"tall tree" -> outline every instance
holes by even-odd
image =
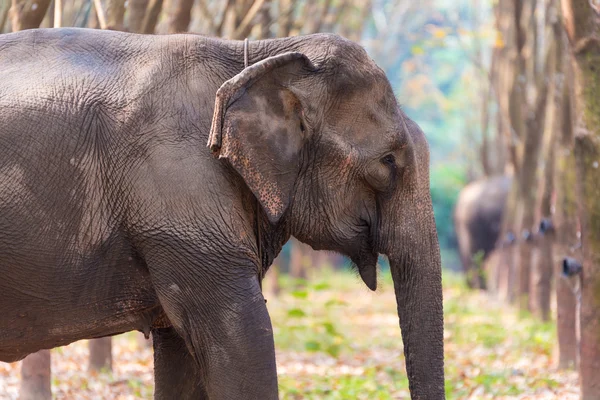
[[[520,143],[520,132],[512,125],[520,123],[520,115],[514,111],[519,107],[514,107],[514,82],[519,76],[515,60],[516,54],[514,48],[516,44],[515,5],[513,1],[498,1],[494,7],[494,23],[497,33],[495,51],[495,67],[491,72],[491,85],[496,94],[498,105],[498,121],[497,128],[504,139],[507,157],[507,172],[517,174],[519,170],[519,159],[517,149]],[[514,301],[517,292],[516,287],[517,283],[515,262],[518,255],[516,247],[508,238],[517,235],[516,221],[518,214],[518,186],[514,181],[507,199],[502,225],[499,254],[497,258],[496,271],[496,283],[492,285],[496,290],[499,297],[509,302]]]
[[[63,13],[63,1],[61,0],[54,0],[54,16],[53,27],[55,28],[59,28],[63,25],[62,21]]]
[[[149,1],[150,0],[128,0],[127,13],[127,23],[129,32],[141,33],[142,31],[144,18]]]
[[[52,399],[51,386],[51,357],[50,350],[42,350],[29,355],[22,361],[21,370],[21,382],[19,400],[48,400]]]
[[[34,29],[39,27],[49,7],[51,0],[12,0],[12,6],[10,10],[10,14],[12,29],[14,32],[27,29]]]
[[[169,27],[168,29],[169,33],[176,33],[185,32],[188,30],[191,20],[191,14],[192,8],[194,4],[194,0],[173,0],[169,11]]]
[[[508,160],[516,178],[508,199],[503,223],[502,238],[515,237],[512,246],[505,242],[499,258],[505,264],[497,269],[498,289],[510,301],[517,300],[522,309],[529,309],[531,304],[536,304],[530,297],[532,282],[532,243],[530,239],[535,224],[540,192],[538,188],[544,177],[540,170],[540,156],[544,136],[550,86],[547,81],[548,77],[556,74],[555,47],[548,45],[553,41],[548,39],[552,34],[552,15],[554,8],[552,0],[514,0],[498,2],[495,9],[498,40],[508,50],[496,52],[496,67],[492,77],[499,105],[499,128],[505,132]],[[547,284],[549,269],[545,268],[543,278]],[[546,177],[549,183],[552,177]]]
[[[155,33],[156,28],[160,14],[162,10],[163,0],[150,0],[142,23],[142,33],[149,34]]]
[[[10,11],[11,5],[6,1],[5,1],[0,4],[0,34],[3,33],[8,19],[9,9]]]
[[[123,30],[124,26],[125,0],[106,0],[106,21],[107,25],[105,29],[118,30]]]
[[[580,321],[581,330],[580,359],[581,399],[600,399],[600,200],[600,186],[598,182],[600,157],[600,13],[590,0],[562,0],[563,20],[570,44],[573,67],[574,88],[573,99],[574,103],[573,114],[578,179],[580,200],[579,204],[583,255],[583,267],[581,283],[581,298]]]
[[[279,281],[280,275],[280,259],[276,259],[271,266],[266,275],[264,280],[268,282],[267,284],[270,290],[270,295],[275,297],[279,296],[281,290],[281,286]]]
[[[570,280],[562,274],[562,261],[566,256],[578,258],[579,232],[577,215],[576,180],[576,172],[571,112],[571,95],[567,77],[571,76],[566,50],[567,40],[561,19],[562,14],[558,8],[558,21],[562,23],[554,25],[554,38],[557,48],[557,57],[559,73],[551,83],[555,86],[554,93],[554,110],[549,114],[554,116],[553,128],[555,132],[554,173],[554,189],[555,196],[553,222],[555,229],[553,248],[555,275],[555,285],[558,367],[563,369],[577,367],[578,349],[577,329],[578,320],[577,300]]]
[[[544,321],[549,321],[551,317],[551,298],[552,280],[554,273],[554,257],[553,250],[555,231],[551,220],[552,210],[552,199],[554,191],[554,183],[556,138],[562,127],[562,109],[564,78],[564,66],[565,62],[562,24],[558,18],[559,12],[559,4],[554,1],[550,1],[547,16],[552,28],[548,40],[549,53],[548,57],[549,73],[544,79],[548,88],[546,120],[544,128],[543,164],[538,168],[540,193],[538,219],[540,236],[535,250],[537,257],[532,258],[533,268],[530,304],[533,312]]]
[[[102,338],[93,339],[88,342],[89,354],[89,362],[88,369],[91,371],[112,371],[112,339],[110,336]]]
[[[312,250],[309,246],[300,242],[297,239],[293,238],[289,241],[291,242],[290,265],[290,276],[300,279],[307,279],[307,267],[310,263],[310,253]]]
[[[534,17],[538,9],[546,6],[546,1],[531,0],[528,5],[526,14],[522,13],[525,9],[515,8],[515,23],[520,23],[517,29],[517,57],[518,73],[514,88],[514,101],[519,102],[511,107],[518,115],[519,121],[515,121],[515,125],[521,125],[523,141],[520,156],[519,168],[517,176],[519,197],[520,217],[517,221],[518,231],[522,236],[518,246],[519,255],[517,267],[519,272],[518,276],[519,302],[520,307],[526,310],[530,308],[529,298],[531,283],[531,255],[532,245],[525,235],[533,230],[535,219],[536,201],[537,175],[541,145],[543,135],[548,91],[548,86],[544,79],[552,73],[551,50],[540,46],[538,42],[537,26]],[[535,50],[542,52],[543,56],[543,74],[539,74],[535,65],[538,55]],[[535,100],[530,104],[527,100],[527,92],[531,87],[536,93]],[[526,42],[531,53],[531,57],[525,57]],[[520,0],[515,0],[515,4],[524,3]],[[523,28],[522,23],[526,24],[527,29]]]
[[[291,0],[279,0],[278,6],[278,10],[279,14],[277,36],[280,37],[284,37],[289,36],[292,29],[293,20],[294,2]]]
[[[108,0],[103,4],[102,0],[94,0],[94,3],[99,24],[101,29],[120,30],[124,30],[123,20],[124,22],[125,0]]]
[[[574,150],[574,141],[572,128],[570,92],[568,85],[564,84],[562,90],[561,124],[560,133],[556,143],[557,147],[555,165],[555,182],[556,196],[554,221],[556,232],[555,257],[557,261],[562,260],[565,256],[578,257],[576,251],[579,247],[576,188],[576,168]],[[558,364],[559,368],[569,368],[577,366],[578,350],[577,327],[578,322],[577,307],[577,301],[572,285],[567,277],[562,275],[562,262],[555,262],[556,292]]]

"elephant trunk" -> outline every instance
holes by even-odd
[[[378,235],[375,241],[378,252],[388,255],[394,285],[410,390],[412,399],[431,400],[445,399],[444,365],[443,302],[440,253],[429,185],[429,152],[427,142],[423,133],[416,123],[408,118],[403,118],[404,130],[413,146],[411,151],[405,153],[404,167],[399,177],[396,189],[391,196],[378,204]]]
[[[405,237],[397,241],[389,255],[390,265],[396,296],[398,312],[411,395],[412,399],[429,399],[436,400],[445,398],[444,380],[443,301],[441,275],[441,264],[437,236],[432,215],[425,227],[418,228],[411,232],[410,238]]]

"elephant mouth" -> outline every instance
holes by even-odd
[[[371,224],[365,224],[366,229],[365,230],[358,245],[354,246],[354,251],[350,256],[351,261],[355,264],[361,277],[361,278],[368,288],[375,291],[377,287],[377,268],[378,254],[376,250],[372,239],[374,236],[372,233]]]
[[[353,263],[355,263],[361,278],[368,288],[375,292],[377,285],[377,268],[378,254],[374,252],[362,255],[361,255],[360,259],[356,259],[352,258]]]

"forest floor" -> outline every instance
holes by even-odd
[[[266,295],[274,326],[281,399],[409,399],[409,394],[393,290],[389,273],[381,275],[378,292],[370,292],[353,273],[322,270],[305,283],[282,278],[282,294],[278,297]],[[448,273],[444,279],[446,390],[448,399],[578,399],[577,374],[573,371],[558,371],[552,356],[556,339],[554,324],[543,324],[502,305],[483,294],[466,290],[457,276]],[[116,336],[113,342],[114,370],[110,373],[91,374],[87,370],[87,346],[85,340],[52,351],[52,389],[56,399],[151,399],[153,390],[152,365],[152,351],[137,332]],[[20,363],[0,364],[0,399],[17,399]]]

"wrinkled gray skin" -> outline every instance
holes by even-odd
[[[512,179],[505,176],[497,176],[472,182],[461,191],[455,207],[454,220],[455,229],[459,246],[459,251],[468,286],[474,288],[486,289],[485,273],[481,269],[483,261],[495,247],[501,231],[503,214]]]
[[[32,352],[76,341],[134,330],[153,332],[155,351],[156,398],[275,399],[278,393],[272,327],[256,274],[263,274],[291,234],[316,249],[335,250],[352,258],[367,286],[375,290],[377,253],[388,255],[391,263],[412,398],[444,399],[442,294],[439,251],[429,192],[428,147],[421,129],[400,111],[385,75],[358,45],[332,34],[250,42],[250,68],[243,72],[243,42],[212,39],[193,35],[143,36],[118,32],[62,29],[28,31],[0,36],[0,316],[0,361],[15,361]],[[258,232],[263,258],[259,259]]]

